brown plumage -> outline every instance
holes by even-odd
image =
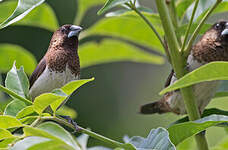
[[[58,88],[62,87],[64,85],[68,82],[74,80],[79,79],[80,73],[80,66],[78,54],[77,50],[78,48],[78,38],[79,34],[82,29],[81,27],[73,25],[64,25],[61,27],[56,31],[54,33],[50,42],[50,44],[48,50],[45,55],[41,60],[36,68],[32,74],[30,78],[30,95],[33,99],[41,94],[46,92],[50,92],[55,89]]]
[[[192,48],[191,53],[188,57],[187,62],[188,66],[187,67],[189,72],[190,72],[203,65],[213,61],[228,61],[228,22],[222,21],[213,25]],[[139,111],[143,114],[149,114],[158,113],[160,114],[168,112],[172,112],[178,114],[185,114],[186,112],[184,103],[179,90],[168,92],[159,100],[155,102],[143,105]],[[204,109],[208,104],[214,95],[219,84],[219,81],[211,81],[207,82],[203,82],[198,84],[193,85],[193,92],[196,98],[198,107],[201,113],[202,113]],[[173,69],[167,80],[165,86],[168,86],[174,83],[177,79],[174,74]]]

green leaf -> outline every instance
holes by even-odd
[[[72,150],[72,147],[69,146],[63,143],[58,143],[60,142],[56,141],[51,140],[51,141],[44,142],[37,144],[34,145],[29,148],[28,150],[43,150],[41,149],[50,150]],[[77,150],[82,150],[78,148],[77,148]]]
[[[39,27],[44,28],[49,30],[54,31],[58,28],[58,22],[54,12],[51,7],[47,4],[46,3],[41,5],[38,8],[34,9],[26,16],[21,20],[15,23],[14,25],[26,25]],[[7,18],[9,14],[11,14],[13,10],[16,6],[17,2],[15,1],[6,1],[0,5],[0,14],[1,14],[0,18],[0,22],[2,22]]]
[[[7,72],[11,67],[14,61],[16,60],[17,64],[17,67],[22,66],[24,66],[25,70],[26,73],[31,74],[35,68],[36,66],[36,60],[34,56],[29,52],[23,48],[17,45],[9,44],[0,44],[0,71],[3,72]]]
[[[6,87],[7,88],[13,91],[19,95],[25,98],[28,98],[29,92],[29,82],[27,77],[22,66],[19,71],[18,69],[17,71],[16,65],[15,67],[15,62],[12,68],[7,74],[7,75],[5,83]]]
[[[99,10],[97,14],[99,15],[107,11],[116,6],[121,5],[130,1],[131,0],[107,0],[107,1],[103,7]]]
[[[51,139],[57,141],[61,143],[64,143],[70,146],[75,149],[79,148],[78,147],[78,146],[71,135],[63,128],[57,124],[52,122],[46,122],[38,126],[38,128],[36,128],[28,127],[24,128],[24,132],[26,136],[37,136]]]
[[[17,137],[11,137],[13,138],[8,138],[1,141],[0,142],[0,149],[7,150],[8,150],[9,144],[13,143],[16,139],[17,141]]]
[[[160,92],[161,95],[167,92],[175,90],[181,88],[185,87],[198,83],[205,81],[220,80],[228,80],[228,73],[226,70],[228,66],[228,62],[225,62],[219,61],[217,62],[212,62],[208,64],[202,66],[187,74],[183,77],[171,85],[164,89]]]
[[[86,31],[85,30],[85,34],[90,35],[101,35],[110,36],[123,39],[128,40],[141,45],[145,47],[151,48],[156,51],[160,53],[164,54],[164,50],[160,42],[157,38],[153,31],[149,28],[147,24],[143,22],[139,16],[133,12],[127,12],[118,17],[110,17],[102,19],[99,21],[93,26]],[[158,14],[154,14],[146,13],[142,12],[152,24],[153,24],[157,31],[160,35],[164,35],[164,33],[162,27],[160,18]]]
[[[17,143],[13,145],[14,146],[9,149],[11,150],[28,150],[28,148],[36,144],[48,141],[52,141],[51,140],[47,138],[39,137],[31,136],[33,137],[28,137],[23,139],[23,140],[18,141]]]
[[[129,9],[122,9],[112,12],[110,12],[105,15],[107,17],[112,17],[121,16],[128,12],[133,12],[133,10]],[[150,8],[139,6],[141,7],[137,7],[138,10],[142,12],[148,13],[152,15],[154,13],[153,10],[150,9]]]
[[[24,108],[19,111],[16,116],[17,119],[21,119],[25,117],[36,115],[39,115],[35,113],[34,108],[33,106],[28,106]]]
[[[64,101],[67,97],[65,96],[61,96],[51,93],[45,93],[35,98],[33,106],[34,106],[34,110],[39,114],[41,114],[49,105],[58,100],[60,101]]]
[[[8,115],[13,116],[15,117],[19,111],[20,111],[27,106],[25,103],[19,100],[14,100],[10,102],[6,107],[4,111],[4,115]]]
[[[21,119],[20,118],[20,122],[27,125],[29,124],[29,125],[33,123],[38,117],[39,116],[27,116],[29,117],[25,117]]]
[[[186,139],[202,131],[203,131],[208,128],[213,126],[220,125],[220,127],[222,123],[228,123],[228,116],[218,115],[212,115],[195,121],[186,122],[184,123],[176,124],[168,128],[168,129],[170,136],[171,141],[176,145],[177,145]],[[224,124],[224,126],[227,126],[227,124]]]
[[[166,129],[162,128],[158,128],[156,129],[152,129],[147,137],[148,138],[145,138],[137,136],[131,138],[129,142],[135,146],[137,150],[149,149],[164,150],[175,150],[175,147],[171,142],[169,138],[169,134]]]
[[[75,110],[64,105],[65,106],[61,106],[57,111],[56,114],[59,115],[65,116],[69,116],[73,119],[77,118],[77,112]]]
[[[137,62],[144,63],[149,63],[160,64],[164,63],[164,59],[160,56],[154,55],[147,52],[141,50],[133,46],[119,41],[109,40],[105,40],[100,43],[92,43],[94,42],[84,44],[80,46],[79,55],[81,62],[81,66],[82,68],[94,65],[105,63],[123,61]]]
[[[11,128],[20,127],[22,126],[21,122],[14,117],[10,116],[0,116],[0,128],[7,129]]]
[[[19,0],[18,3],[17,7],[14,11],[13,14],[2,23],[0,25],[0,29],[8,26],[11,24],[12,24],[20,20],[25,17],[28,13],[36,7],[43,3],[45,1],[43,0]]]
[[[7,139],[5,138],[10,138],[15,137],[7,130],[5,129],[1,129],[0,127],[0,140]]]

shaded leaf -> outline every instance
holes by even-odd
[[[27,77],[22,66],[19,71],[18,69],[17,71],[16,65],[15,67],[15,62],[12,68],[7,74],[6,80],[5,82],[6,88],[10,89],[11,90],[21,96],[25,98],[28,98],[29,92],[29,82]],[[13,96],[12,98],[14,98]]]
[[[86,67],[99,64],[112,62],[123,61],[137,62],[144,63],[149,63],[160,64],[164,63],[164,59],[160,56],[157,56],[141,50],[131,45],[123,43],[123,42],[109,40],[105,40],[98,44],[96,43],[88,43],[80,46],[79,55],[81,62],[81,67]]]
[[[177,145],[183,141],[184,140],[212,126],[220,125],[220,127],[222,123],[227,123],[222,125],[225,126],[227,126],[228,120],[228,116],[218,115],[211,115],[195,121],[186,122],[184,123],[176,124],[168,128],[168,129],[170,136],[171,141],[176,145]]]
[[[29,52],[23,48],[17,45],[9,44],[0,44],[0,71],[2,72],[6,72],[11,69],[13,63],[16,59],[17,64],[16,65],[17,67],[22,66],[25,68],[25,72],[29,74],[31,74],[35,68],[36,66],[36,60],[34,56]]]
[[[112,17],[121,16],[128,12],[133,12],[133,10],[129,9],[122,9],[112,12],[110,12],[105,15],[107,17]],[[154,13],[152,9],[145,7],[143,7],[139,6],[141,7],[137,7],[138,10],[142,12],[148,13],[152,15]]]
[[[105,18],[99,21],[93,26],[86,31],[85,30],[85,34],[90,35],[103,35],[115,37],[124,39],[135,42],[135,43],[140,44],[146,47],[152,48],[152,49],[157,51],[160,53],[164,53],[164,50],[160,42],[157,38],[153,31],[151,30],[145,22],[143,22],[139,16],[133,12],[127,12],[118,17],[111,17]],[[164,35],[164,34],[161,23],[160,18],[157,14],[143,13],[152,24],[153,24],[157,31],[160,35]]]
[[[28,13],[36,7],[43,3],[46,0],[19,0],[18,3],[17,7],[14,11],[13,14],[2,23],[0,24],[0,28],[3,28],[9,26],[9,25],[14,23],[20,20],[25,17]]]
[[[28,150],[43,150],[41,149],[50,150],[72,150],[72,147],[69,146],[63,143],[56,141],[51,140],[51,141],[44,142],[37,144],[34,145],[29,148]],[[81,149],[76,149],[79,150]]]
[[[195,1],[192,0],[178,0],[176,6],[177,15],[181,18],[185,15],[186,12],[188,7]]]
[[[197,83],[205,81],[220,80],[228,80],[228,73],[226,70],[226,69],[228,66],[228,62],[225,62],[219,61],[217,62],[212,62],[208,64],[204,65],[185,75],[185,76],[178,80],[174,83],[161,91],[160,94],[163,94],[167,92],[175,90],[181,88],[189,86]],[[209,72],[211,73],[208,73]]]
[[[22,126],[21,122],[14,117],[10,116],[0,116],[0,128],[7,129],[11,128],[20,127]]]
[[[174,150],[176,149],[174,145],[171,142],[169,138],[169,134],[166,129],[162,128],[158,128],[156,129],[152,129],[147,137],[148,138],[145,138],[137,136],[131,138],[129,142],[135,146],[137,150],[150,150],[154,149],[161,150]]]
[[[5,129],[1,129],[0,127],[0,140],[7,139],[5,138],[10,138],[15,137],[7,130]]]
[[[6,107],[4,111],[4,115],[8,115],[13,116],[15,117],[19,111],[26,107],[27,105],[23,102],[19,100],[14,100],[10,102]]]
[[[40,5],[38,8],[34,9],[26,16],[21,20],[15,23],[14,25],[26,25],[39,27],[44,28],[49,30],[54,31],[58,28],[58,22],[54,12],[50,6],[47,3]],[[0,5],[0,12],[1,16],[0,17],[0,22],[2,22],[11,14],[15,7],[16,7],[17,3],[16,1],[6,1]]]
[[[116,6],[121,5],[130,1],[132,0],[107,0],[107,1],[103,7],[98,11],[98,15],[99,15],[107,11]]]
[[[13,138],[8,138],[1,141],[0,142],[0,148],[2,148],[4,150],[8,150],[9,144],[10,144],[16,140],[18,139],[15,137],[11,137]]]

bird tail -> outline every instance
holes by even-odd
[[[140,113],[145,114],[152,114],[156,113],[161,114],[168,112],[170,112],[169,108],[168,108],[164,102],[160,100],[161,101],[157,101],[152,103],[146,104],[141,106],[140,111]]]

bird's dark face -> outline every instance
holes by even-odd
[[[68,25],[65,25],[61,26],[58,30],[54,32],[51,42],[51,46],[56,46],[54,47],[59,46],[71,46],[71,47],[76,45],[77,47],[78,42],[78,38],[80,33],[82,30],[83,29],[79,26],[73,25],[66,24]]]
[[[219,21],[221,22],[216,23],[212,26],[212,30],[213,30],[215,31],[217,35],[216,34],[217,38],[217,41],[222,42],[220,43],[228,45],[228,22],[224,21]]]

